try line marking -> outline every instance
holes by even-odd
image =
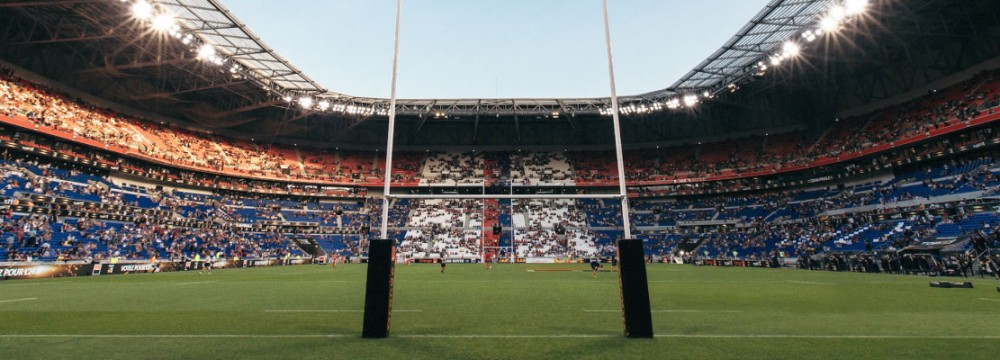
[[[1000,299],[981,298],[978,299],[988,301],[993,301],[995,302],[1000,301]]]
[[[761,339],[913,339],[947,340],[952,339],[1000,339],[1000,335],[851,335],[847,334],[835,335],[769,334],[656,334],[655,338],[693,338],[697,339],[734,338]],[[0,339],[35,338],[273,338],[277,339],[292,338],[339,338],[356,337],[360,338],[360,334],[0,334]],[[508,339],[529,338],[552,339],[597,338],[625,338],[621,335],[601,334],[555,334],[551,335],[537,334],[406,334],[389,336],[399,338],[434,338],[457,339],[477,339],[481,338],[492,339],[504,338]]]
[[[312,310],[304,309],[300,310],[294,309],[288,310],[266,310],[263,312],[270,313],[360,313],[364,310],[342,309],[320,309]],[[416,309],[414,310],[393,310],[390,312],[422,312],[422,310]]]
[[[21,299],[4,300],[0,300],[0,303],[7,303],[14,302],[27,301],[36,300],[39,298],[23,298]]]

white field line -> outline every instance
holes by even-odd
[[[1000,340],[1000,335],[895,335],[889,334],[879,335],[819,334],[668,334],[655,334],[655,338],[682,338],[705,339],[732,338],[759,339],[896,339],[906,340],[913,339],[938,340],[967,339],[979,339]],[[0,334],[0,339],[8,338],[12,339],[23,338],[332,338],[361,337],[357,334]],[[476,339],[482,338],[491,339],[529,338],[550,339],[601,338],[624,338],[620,335],[602,334],[567,334],[555,335],[533,334],[404,334],[389,336],[399,338],[413,338]]]
[[[7,303],[16,302],[27,301],[36,300],[39,298],[23,298],[21,299],[1,300],[0,299],[0,303]]]
[[[807,339],[932,339],[1000,339],[1000,335],[973,335],[969,336],[955,335],[849,335],[845,334],[833,335],[788,334],[661,334],[653,336],[660,338],[761,338],[766,339],[770,338]]]
[[[979,298],[979,300],[992,301],[996,302],[1000,302],[1000,299],[981,298]]]
[[[364,310],[346,309],[317,309],[313,310],[305,309],[289,309],[287,310],[266,310],[263,312],[270,313],[360,313]],[[393,313],[399,312],[402,313],[413,313],[422,312],[422,310],[417,309],[413,310],[392,310]]]
[[[353,337],[358,335],[336,334],[0,334],[0,338],[326,338]]]
[[[174,285],[178,286],[191,285],[203,284],[212,283],[218,282],[218,280],[210,280],[208,281],[186,282],[182,282],[174,284]]]
[[[651,310],[651,312],[656,313],[738,313],[744,311],[738,310],[708,310],[686,309],[663,309],[661,310]],[[607,310],[601,309],[599,310],[583,310],[584,312],[601,313],[619,313],[623,310]]]
[[[836,285],[832,283],[820,282],[808,281],[790,280],[786,280],[787,282],[792,283],[803,284],[824,285]]]
[[[283,276],[296,275],[317,274],[315,273],[330,272],[336,270],[334,269],[320,269],[322,270],[306,271],[293,272],[285,273],[280,273],[276,275]]]

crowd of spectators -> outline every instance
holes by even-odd
[[[320,150],[229,138],[205,132],[188,130],[124,115],[86,103],[52,89],[27,82],[6,71],[0,79],[0,116],[22,117],[37,129],[48,129],[50,133],[70,140],[84,139],[103,144],[107,150],[173,165],[174,169],[160,170],[163,176],[182,178],[189,181],[225,183],[218,178],[205,179],[204,175],[176,170],[180,168],[280,183],[254,183],[250,188],[239,179],[228,185],[261,190],[269,185],[272,190],[283,190],[280,181],[343,185],[378,184],[385,173],[384,162],[377,153]],[[633,181],[670,181],[726,175],[753,174],[809,164],[821,159],[838,158],[875,148],[890,146],[900,140],[926,134],[945,127],[965,122],[983,114],[992,114],[1000,103],[1000,70],[982,72],[964,82],[910,101],[875,112],[838,121],[821,135],[813,137],[801,132],[727,140],[699,145],[626,152],[627,178]],[[508,173],[500,176],[521,185],[608,184],[618,179],[613,157],[607,152],[566,153],[561,152],[516,152],[508,154]],[[481,154],[425,154],[403,152],[395,156],[393,181],[403,184],[430,181],[462,183],[485,177]]]

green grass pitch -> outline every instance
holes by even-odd
[[[333,358],[359,359],[380,358],[570,359],[711,358],[868,359],[901,358],[940,359],[994,359],[1000,351],[1000,298],[995,280],[974,278],[975,289],[930,289],[930,277],[820,272],[785,269],[710,268],[681,265],[649,265],[648,273],[656,339],[623,339],[617,273],[603,272],[594,280],[585,265],[499,265],[489,272],[481,265],[450,265],[442,275],[437,265],[409,265],[397,265],[390,339],[361,340],[365,265],[342,265],[335,269],[317,265],[228,270],[202,275],[195,272],[162,273],[0,282],[0,357],[5,359],[58,358],[80,359]],[[534,269],[577,269],[581,271],[528,271]]]

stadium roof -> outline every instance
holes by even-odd
[[[194,33],[213,46],[225,56],[238,62],[256,74],[259,79],[269,81],[283,89],[307,92],[326,92],[321,86],[266,45],[246,25],[242,23],[227,9],[216,0],[158,0],[156,3],[182,23],[184,28]]]
[[[774,52],[787,40],[801,34],[804,28],[811,27],[817,23],[820,15],[831,5],[832,0],[774,0],[736,33],[728,42],[663,92],[669,93],[690,90],[717,89],[748,75],[756,62]]]
[[[829,7],[834,0],[773,0],[749,22],[741,28],[733,38],[694,69],[668,88],[636,96],[620,96],[622,105],[636,105],[662,103],[685,93],[717,93],[725,90],[726,85],[746,80],[754,71],[752,66],[780,48],[783,42],[796,36],[819,21],[819,15]],[[229,58],[238,62],[267,84],[277,85],[276,90],[291,97],[306,96],[325,99],[373,113],[384,113],[388,106],[388,99],[353,96],[325,89],[274,51],[217,0],[158,0],[157,4],[176,16],[187,30],[194,33]],[[596,114],[610,106],[610,98],[538,99],[494,99],[402,99],[397,102],[397,113],[407,115],[424,115],[440,113],[463,115],[487,114],[494,115],[549,115],[553,113]]]
[[[89,96],[94,103],[132,115],[202,131],[253,139],[344,148],[377,149],[385,143],[387,99],[356,97],[325,90],[266,45],[215,0],[157,0],[155,7],[174,14],[173,25],[155,29],[156,18],[137,19],[132,12],[139,0],[26,0],[0,3],[0,64],[9,64],[53,81],[51,85]],[[773,0],[729,41],[672,86],[650,93],[621,97],[623,143],[635,147],[760,132],[775,134],[775,129],[804,128],[819,132],[840,113],[888,101],[900,102],[901,95],[1000,57],[1000,14],[994,0],[974,0],[955,7],[951,0],[867,0],[867,12],[828,28],[827,20],[837,7],[864,0]],[[425,149],[449,146],[478,148],[517,149],[538,146],[562,149],[605,146],[613,142],[608,116],[609,98],[557,99],[553,98],[509,99],[405,99],[398,102],[395,142],[397,146]],[[711,100],[691,106],[678,105],[678,98],[694,95],[701,97],[706,90],[715,94]],[[803,46],[794,60],[781,60],[788,39]],[[207,43],[215,56],[204,56],[200,51]],[[306,97],[313,108],[300,106]],[[814,38],[822,27],[831,29]]]

